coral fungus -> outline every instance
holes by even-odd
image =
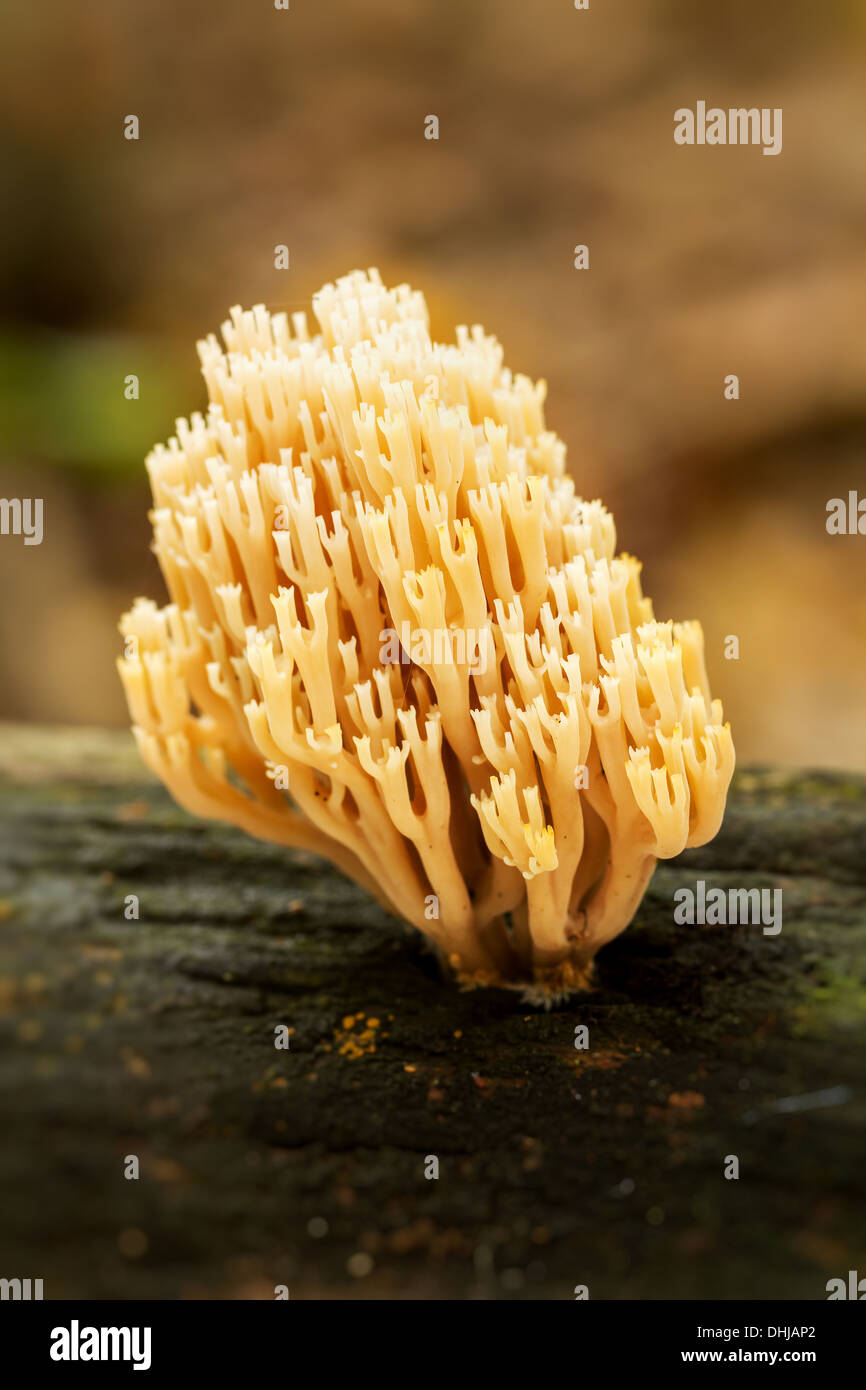
[[[321,853],[437,944],[460,978],[480,983],[534,982],[545,991],[585,985],[594,953],[630,922],[657,861],[712,838],[719,826],[734,762],[731,734],[708,690],[700,624],[655,621],[634,557],[616,553],[614,521],[601,502],[581,500],[565,470],[565,445],[543,426],[544,385],[504,369],[499,343],[479,328],[459,328],[454,345],[431,341],[425,299],[405,286],[388,290],[373,270],[324,287],[312,300],[319,331],[311,337],[304,315],[233,310],[221,346],[213,335],[198,345],[211,404],[149,455],[155,549],[172,600],[165,608],[140,598],[121,622],[126,651],[119,664],[142,756],[184,808],[238,825],[255,836]]]

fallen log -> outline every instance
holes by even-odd
[[[722,832],[713,843],[659,867],[633,926],[599,955],[596,989],[546,1011],[507,991],[458,991],[422,942],[325,863],[189,818],[145,772],[125,734],[0,726],[0,1103],[2,1107],[0,1277],[42,1279],[45,1298],[314,1298],[573,1298],[580,1287],[592,1298],[826,1298],[826,1282],[866,1268],[866,1203],[862,1186],[866,985],[866,780],[846,776],[753,770],[737,775]],[[712,889],[782,889],[784,926],[677,924],[673,893],[700,880]]]

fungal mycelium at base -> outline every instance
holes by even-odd
[[[432,342],[424,297],[405,286],[387,290],[374,270],[347,276],[314,296],[315,335],[303,316],[234,309],[221,334],[198,344],[210,404],[149,455],[155,548],[172,601],[165,608],[140,598],[121,622],[125,653],[119,664],[142,757],[190,812],[234,823],[255,836],[320,853],[433,940],[464,982],[533,984],[554,993],[586,985],[596,951],[629,924],[658,860],[709,840],[719,828],[734,763],[733,743],[719,703],[710,699],[699,623],[656,622],[634,557],[617,553],[614,521],[600,501],[583,501],[565,470],[565,446],[543,423],[544,386],[504,369],[501,347],[479,327],[458,329],[456,344]]]

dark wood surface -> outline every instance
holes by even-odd
[[[317,859],[254,842],[230,828],[191,821],[147,776],[126,736],[7,727],[0,730],[0,1104],[2,1110],[0,1276],[43,1278],[46,1297],[270,1297],[284,1284],[292,1297],[569,1298],[584,1284],[591,1298],[825,1298],[826,1280],[866,1268],[863,1051],[866,1008],[866,782],[845,776],[739,773],[718,840],[658,870],[634,925],[599,957],[596,990],[546,1012],[505,991],[458,992],[420,940]],[[756,926],[675,926],[672,892],[701,878],[713,886],[783,888],[783,931],[773,938]],[[274,1049],[274,1028],[292,1028],[289,1051]],[[124,919],[126,895],[139,896],[140,920]],[[589,1027],[589,1050],[574,1049],[576,1025]],[[124,1178],[125,1156],[139,1157],[140,1179]],[[739,1158],[740,1179],[725,1180],[726,1156]],[[427,1155],[439,1158],[439,1179],[425,1178]]]

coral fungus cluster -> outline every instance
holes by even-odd
[[[149,455],[155,549],[172,600],[165,608],[140,598],[121,622],[125,654],[119,664],[142,756],[184,807],[199,815],[232,822],[255,836],[321,853],[437,944],[460,978],[481,983],[534,981],[548,990],[585,984],[594,952],[630,922],[657,861],[712,838],[719,826],[734,762],[731,734],[708,690],[700,625],[655,621],[634,557],[617,554],[613,518],[599,501],[582,501],[565,469],[565,445],[543,426],[544,385],[505,370],[500,345],[477,326],[446,345],[431,341],[425,299],[405,286],[388,290],[372,270],[328,284],[312,300],[319,331],[311,336],[304,315],[233,310],[220,344],[211,336],[198,345],[210,404]]]

